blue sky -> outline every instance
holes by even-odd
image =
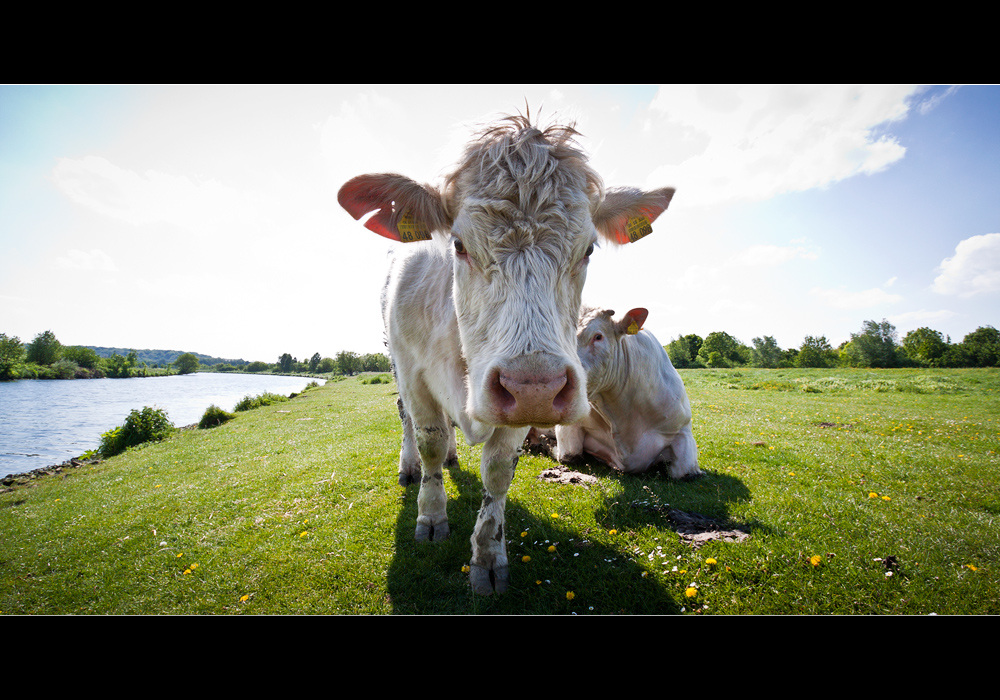
[[[353,85],[347,86],[0,86],[0,331],[27,341],[49,329],[65,344],[171,349],[274,362],[283,351],[299,357],[383,350],[378,299],[390,243],[361,227],[336,205],[336,191],[353,175],[390,170],[432,183],[453,163],[476,123],[529,106],[542,122],[575,120],[592,163],[608,185],[675,186],[678,193],[649,238],[621,248],[604,247],[593,256],[584,301],[623,312],[639,305],[651,310],[646,326],[664,343],[681,334],[725,331],[745,342],[769,334],[783,347],[798,347],[806,335],[825,335],[835,347],[869,319],[889,318],[902,336],[925,325],[957,341],[981,325],[1000,325],[1000,86],[810,86]]]

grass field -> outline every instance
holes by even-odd
[[[692,370],[681,372],[691,397],[703,479],[673,483],[661,474],[622,476],[594,463],[579,468],[597,479],[588,485],[549,483],[538,477],[555,463],[543,456],[522,456],[506,507],[512,587],[504,596],[478,597],[468,587],[469,540],[480,501],[479,448],[459,444],[460,468],[446,473],[452,539],[418,546],[413,540],[417,487],[399,488],[395,471],[400,437],[394,384],[363,384],[358,377],[306,391],[290,401],[247,411],[215,429],[186,431],[103,462],[12,487],[0,494],[0,614],[932,614],[1000,614],[1000,370]],[[748,538],[692,540],[675,532],[679,513],[713,518],[721,531],[742,531]]]

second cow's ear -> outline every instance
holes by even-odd
[[[342,207],[356,219],[360,219],[367,214],[375,212],[364,224],[366,228],[392,240],[406,242],[430,239],[433,231],[447,229],[450,224],[438,193],[433,187],[421,185],[408,178],[393,174],[372,174],[355,177],[343,185],[338,194],[338,200]]]
[[[617,322],[617,327],[620,333],[631,335],[638,333],[641,329],[648,315],[648,310],[644,308],[634,308],[625,314],[621,320]]]

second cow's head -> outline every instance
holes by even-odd
[[[651,224],[667,207],[675,191],[671,188],[646,191],[629,188],[607,190],[573,140],[576,131],[569,127],[535,128],[524,118],[512,117],[487,130],[467,147],[463,158],[441,187],[422,185],[397,174],[362,175],[347,182],[337,195],[340,203],[356,220],[376,211],[364,224],[369,229],[392,240],[408,242],[441,237],[451,246],[453,261],[453,294],[462,346],[468,369],[468,411],[475,420],[494,426],[549,426],[575,422],[587,415],[586,375],[577,356],[576,329],[589,258],[599,238],[616,245],[632,242],[651,232]]]

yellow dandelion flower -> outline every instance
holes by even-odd
[[[470,571],[470,566],[468,565],[463,565],[460,570],[464,573],[469,573]]]
[[[978,570],[977,567],[971,564],[967,564],[966,567],[972,571],[976,571]]]
[[[542,581],[540,580],[536,580],[536,585],[541,585]]]
[[[698,593],[698,588],[691,586],[693,587],[688,587],[685,591],[685,596],[688,598],[692,598],[696,597]]]
[[[523,531],[520,536],[523,538],[527,536],[528,535],[527,531]]]
[[[191,568],[187,569],[183,572],[183,575],[186,575],[191,573]]]
[[[555,552],[556,550],[556,546],[554,545],[550,545],[548,548],[548,552]]]
[[[710,557],[711,558],[707,558],[705,563],[710,566],[713,565],[717,564],[717,562],[715,559]]]
[[[567,600],[572,601],[575,597],[575,593],[572,591],[567,591],[566,596]]]
[[[522,558],[522,562],[525,563],[529,562],[531,559],[531,557],[527,555],[524,555]]]
[[[614,535],[618,533],[617,532],[615,529],[611,529],[609,532],[610,535]]]
[[[878,494],[876,492],[872,491],[873,492],[869,492],[868,497],[871,498],[877,498],[878,496]]]
[[[810,562],[814,567],[819,566],[822,562],[822,557],[819,555],[814,555],[810,558]]]
[[[249,598],[249,594],[246,594],[242,596],[239,599],[241,603],[244,602],[246,602]]]
[[[557,513],[552,513],[551,516],[552,519],[557,519],[559,518],[559,514]]]
[[[181,553],[176,554],[177,558],[181,558],[183,555],[182,551]]]
[[[307,531],[302,531],[299,536],[301,537],[305,537],[307,535]]]

